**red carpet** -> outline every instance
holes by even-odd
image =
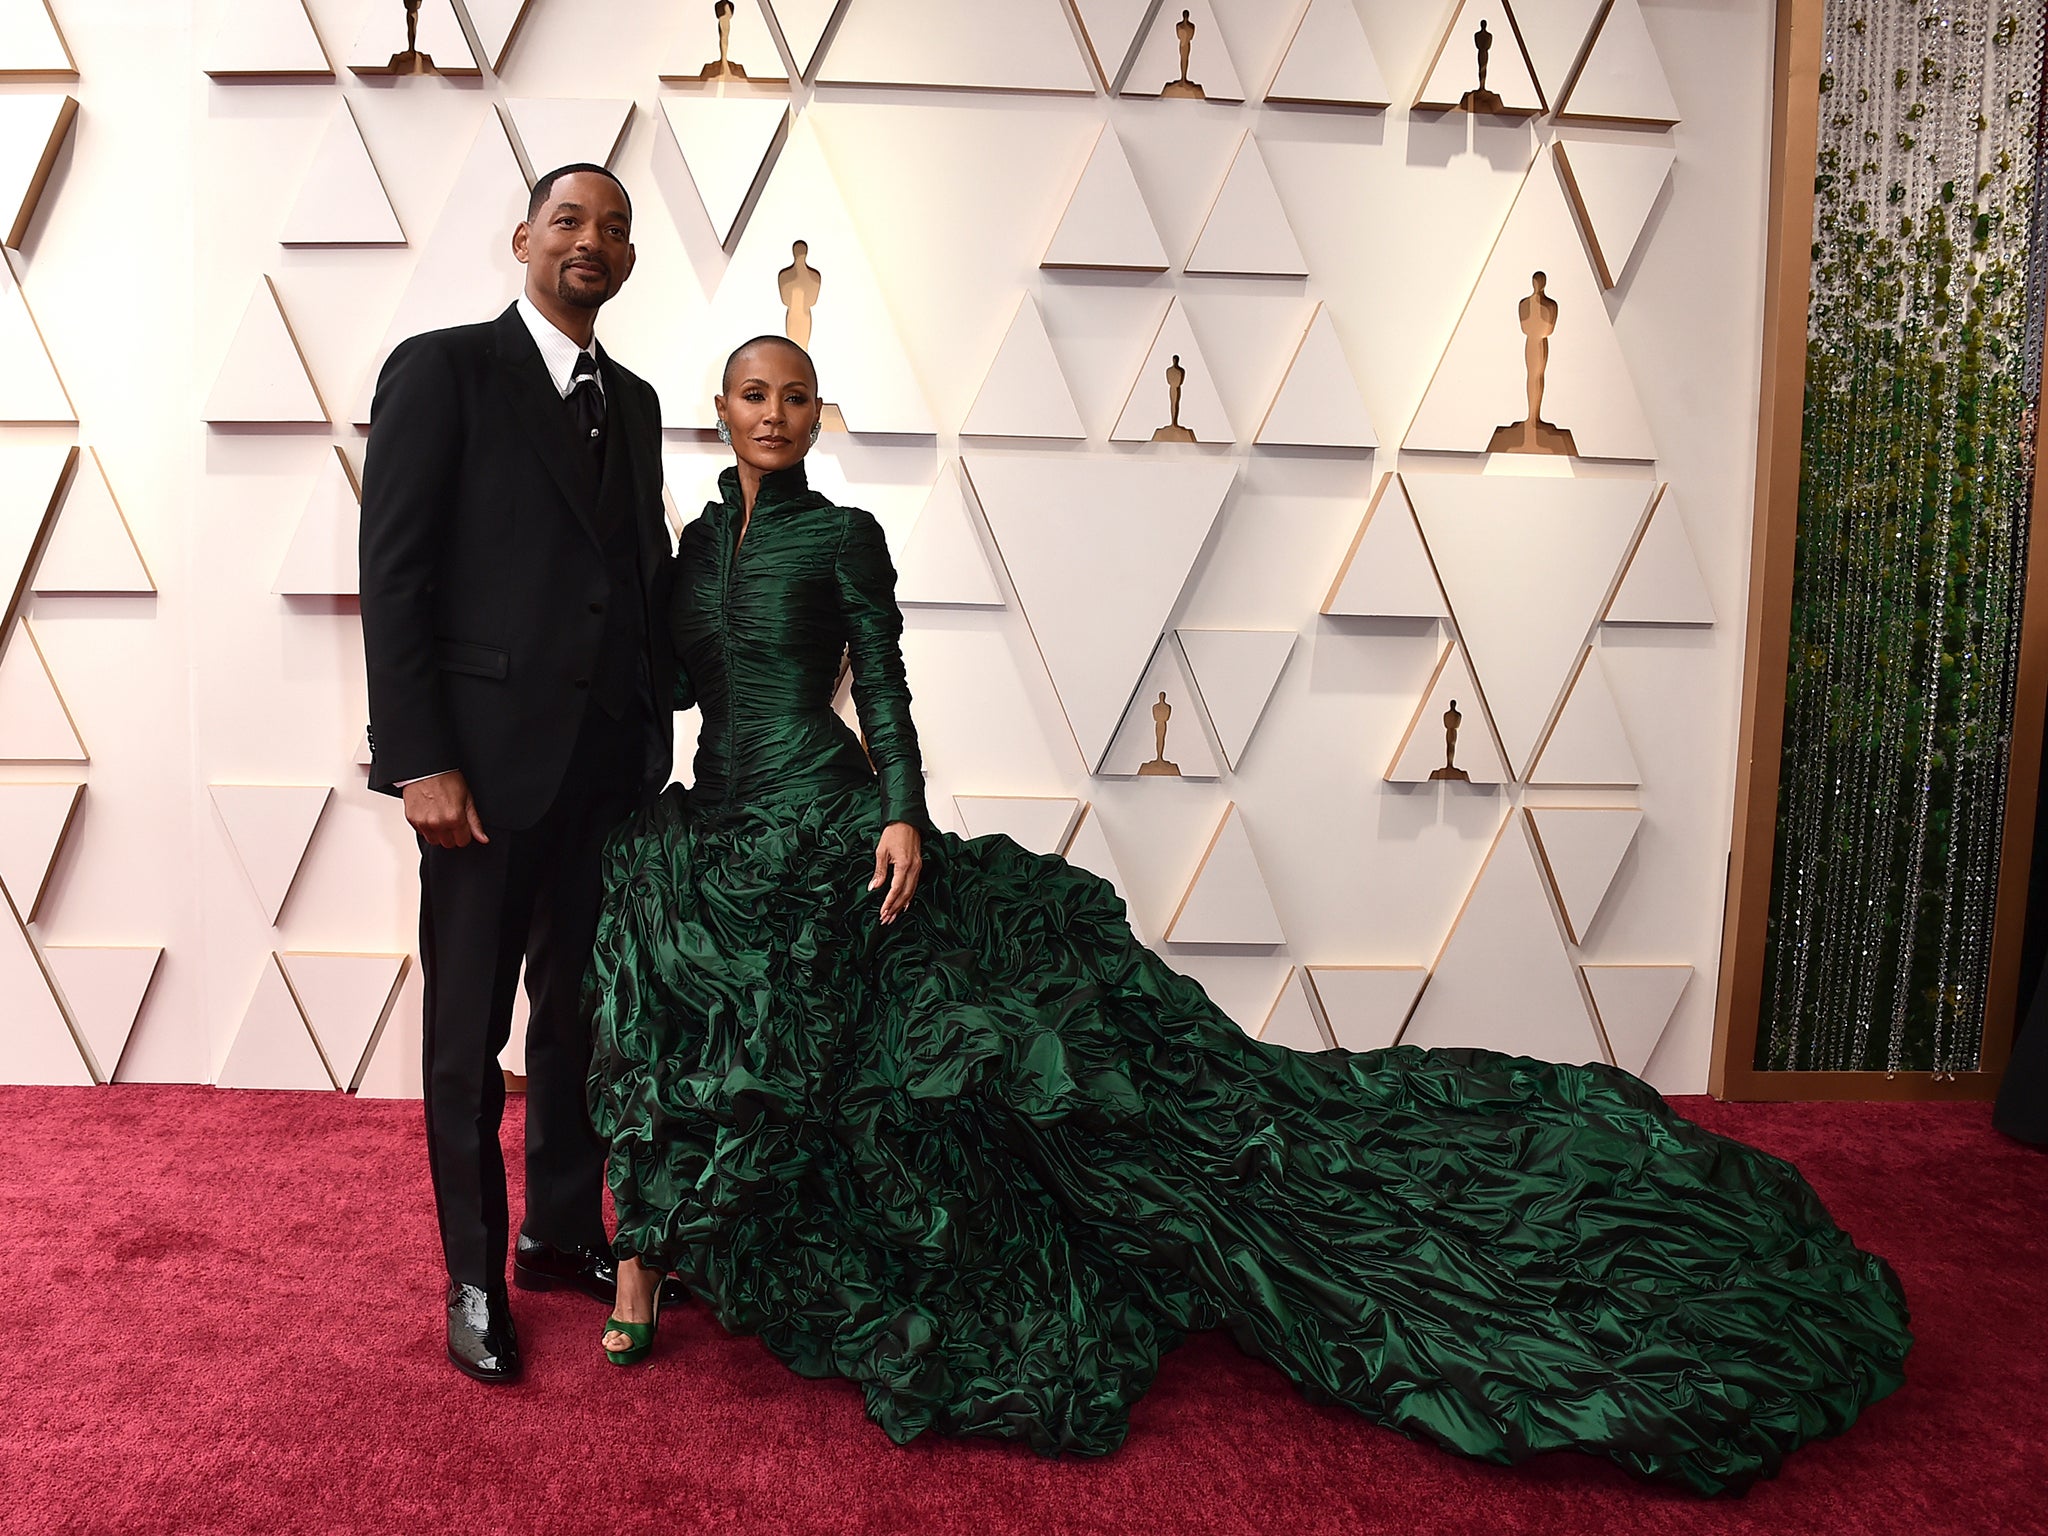
[[[1998,1137],[1983,1106],[1737,1106],[1686,1100],[1695,1119],[1797,1162],[1847,1229],[1897,1266],[1912,1303],[1918,1340],[1906,1386],[1841,1439],[1808,1448],[1745,1499],[1713,1504],[1638,1484],[1590,1458],[1557,1457],[1515,1470],[1469,1465],[1340,1411],[1309,1406],[1283,1379],[1218,1336],[1196,1338],[1170,1358],[1121,1452],[1097,1462],[1046,1462],[1016,1447],[931,1441],[898,1450],[866,1421],[851,1387],[802,1381],[692,1307],[666,1319],[654,1364],[622,1372],[598,1354],[599,1307],[577,1295],[514,1296],[529,1372],[517,1389],[481,1388],[441,1360],[438,1272],[418,1106],[311,1095],[119,1086],[102,1090],[0,1089],[8,1152],[1,1172],[0,1529],[10,1532],[675,1531],[1071,1533],[1580,1532],[2048,1533],[2048,1157]]]

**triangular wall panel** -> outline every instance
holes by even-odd
[[[1279,945],[1286,940],[1238,807],[1231,802],[1224,811],[1174,913],[1164,929],[1167,941],[1177,944]]]
[[[1087,435],[1034,298],[1027,292],[1022,298],[960,431],[964,435],[1083,439]]]
[[[1560,714],[1528,777],[1534,785],[1632,787],[1640,784],[1641,774],[1596,650],[1587,649]]]
[[[396,1001],[409,959],[407,954],[284,952],[277,956],[289,987],[335,1084],[353,1089],[367,1064],[369,1047]]]
[[[359,589],[360,490],[342,447],[334,445],[332,457],[325,459],[273,584],[272,592],[282,595],[358,596]]]
[[[282,245],[403,245],[407,241],[347,98],[338,101],[278,238]]]
[[[1630,478],[1562,479],[1543,475],[1402,475],[1445,593],[1515,776],[1524,776],[1588,637],[1598,619],[1656,487],[1654,482]]]
[[[20,94],[0,96],[0,243],[17,250],[26,239],[48,179],[76,115],[79,103],[69,95]]]
[[[1071,0],[1084,42],[1103,87],[1113,93],[1121,84],[1126,64],[1134,57],[1143,24],[1160,0]]]
[[[1169,259],[1113,125],[1104,124],[1041,262],[1044,267],[1164,272],[1169,268]]]
[[[0,1018],[6,1021],[0,1032],[0,1083],[48,1086],[92,1086],[94,1078],[52,991],[49,979],[11,902],[0,895]]]
[[[849,8],[817,75],[821,84],[923,86],[1090,95],[1095,89],[1061,0],[1007,0],[975,9],[970,22],[956,0],[862,0]]]
[[[1589,965],[1581,967],[1613,1055],[1615,1065],[1637,1076],[1645,1070],[1694,971],[1690,965],[1622,965]]]
[[[32,923],[37,919],[46,884],[61,845],[74,820],[85,791],[83,783],[0,783],[0,884],[4,886],[24,921]]]
[[[792,318],[784,296],[782,274],[795,268],[797,245],[805,246],[804,261],[816,278],[816,300],[809,310],[810,346],[829,402],[838,407],[849,432],[931,436],[937,429],[914,367],[906,353],[873,268],[808,118],[793,121],[782,151],[749,217],[699,330],[705,338],[740,338],[761,334],[786,334]],[[715,428],[712,398],[718,391],[727,345],[705,341],[694,399],[671,403],[664,411],[685,413],[667,425]]]
[[[1454,110],[1479,84],[1479,54],[1476,37],[1483,27],[1488,37],[1486,89],[1501,100],[1499,106],[1490,110],[1504,116],[1527,116],[1544,110],[1545,102],[1522,48],[1505,0],[1462,0],[1440,37],[1439,46],[1413,105],[1420,110]]]
[[[18,620],[0,657],[0,762],[88,762],[88,754],[27,623]]]
[[[738,77],[754,84],[787,85],[788,71],[758,0],[738,0],[731,17],[724,62]],[[681,20],[660,75],[663,81],[673,83],[699,82],[734,76],[719,76],[720,52],[715,5],[692,3],[680,6]]]
[[[1675,151],[1670,145],[1560,139],[1556,146],[1557,164],[1578,216],[1603,287],[1614,288],[1625,271],[1675,161]]]
[[[1026,458],[973,454],[963,460],[1088,768],[1099,765],[1121,718],[1236,476],[1229,460],[1146,454],[1101,458],[1065,455]]]
[[[452,77],[474,76],[481,72],[451,0],[424,0],[418,14],[416,34],[418,51],[429,56],[437,73]],[[361,76],[379,76],[392,74],[391,59],[404,51],[407,41],[407,14],[404,6],[379,2],[368,7],[348,59],[348,69]]]
[[[1421,701],[1393,755],[1384,778],[1393,783],[1429,783],[1440,769],[1451,767],[1464,771],[1464,783],[1499,784],[1512,778],[1497,742],[1485,702],[1462,649],[1454,642],[1447,645]],[[1456,744],[1452,746],[1447,718],[1454,710],[1458,718]]]
[[[1001,607],[1006,605],[974,526],[957,464],[944,465],[897,561],[896,599],[903,605]]]
[[[5,0],[0,5],[0,79],[76,78],[77,67],[48,0]]]
[[[1161,97],[1167,85],[1181,78],[1179,27],[1184,14],[1195,30],[1190,45],[1186,79],[1202,88],[1203,100],[1230,103],[1245,101],[1246,94],[1208,0],[1179,0],[1159,7],[1120,89],[1120,95],[1136,97]]]
[[[1568,935],[1574,943],[1583,945],[1642,822],[1642,810],[1630,807],[1530,807],[1528,811],[1545,866],[1551,878]]]
[[[332,1090],[335,1086],[278,962],[277,955],[267,955],[250,1001],[216,1079],[217,1086],[225,1088],[306,1090]]]
[[[27,594],[40,559],[45,557],[70,486],[75,484],[78,449],[64,443],[0,442],[0,627],[0,634],[10,629]]]
[[[1291,971],[1259,1031],[1258,1038],[1265,1043],[1284,1046],[1295,1051],[1316,1052],[1331,1049],[1331,1043],[1318,1012],[1317,1001],[1306,972],[1298,967]]]
[[[1066,845],[1082,812],[1082,801],[1072,797],[954,796],[954,802],[970,839],[1000,833],[1031,852],[1042,855],[1058,854]]]
[[[301,0],[226,0],[216,30],[201,54],[201,68],[217,81],[242,78],[331,79],[334,70]]]
[[[1124,904],[1134,937],[1142,943],[1145,938],[1145,930],[1139,922],[1130,897],[1127,884],[1102,827],[1100,815],[1092,805],[1084,805],[1077,824],[1062,855],[1070,865],[1088,872],[1107,882]]]
[[[1230,767],[1236,770],[1299,636],[1293,631],[1182,629],[1175,632],[1203,704]]]
[[[1173,425],[1172,368],[1182,369],[1177,425],[1193,433],[1196,443],[1229,444],[1235,437],[1212,376],[1181,300],[1176,296],[1169,304],[1144,361],[1135,376],[1111,437],[1112,441],[1155,441],[1157,432]]]
[[[1533,72],[1546,101],[1555,104],[1563,99],[1583,57],[1593,31],[1610,0],[1510,0],[1514,21]]]
[[[162,946],[44,946],[43,958],[62,995],[64,1006],[90,1055],[98,1081],[111,1083],[163,954]]]
[[[19,285],[12,255],[0,256],[0,424],[21,425],[41,424],[74,425],[75,412]]]
[[[768,0],[768,8],[801,75],[810,77],[818,58],[818,50],[834,20],[847,4],[849,0]]]
[[[1637,0],[1613,0],[1559,113],[1561,120],[1614,122],[1666,128],[1680,121],[1678,108]]]
[[[1539,420],[1569,435],[1577,456],[1645,461],[1657,457],[1652,435],[1555,167],[1544,154],[1530,170],[1404,439],[1403,448],[1476,453],[1488,451],[1500,429],[1524,422],[1528,416],[1529,368],[1520,307],[1534,297],[1534,273],[1545,274],[1545,299],[1556,305],[1542,380]]]
[[[564,165],[583,163],[609,166],[623,139],[635,105],[630,99],[572,98],[508,98],[505,103],[531,180]]]
[[[1338,1047],[1355,1052],[1383,1049],[1398,1041],[1429,975],[1423,966],[1309,966],[1306,972]]]
[[[332,791],[329,786],[215,784],[209,788],[230,842],[248,878],[268,922],[275,924]]]
[[[1307,266],[1254,135],[1247,129],[1184,269],[1189,273],[1301,277],[1307,275]]]
[[[156,588],[125,518],[113,494],[96,449],[80,460],[33,576],[33,590],[44,595],[153,593]]]
[[[482,57],[494,73],[503,74],[505,58],[535,0],[458,0],[482,51]]]
[[[1570,960],[1521,817],[1510,817],[1503,826],[1435,964],[1401,1043],[1429,1048],[1476,1047],[1560,1063],[1598,1062],[1606,1059],[1577,975]]]
[[[422,1036],[423,970],[417,963],[407,966],[396,1000],[383,1027],[370,1042],[355,1090],[364,1099],[418,1099],[422,1097]]]
[[[1164,760],[1179,770],[1178,775],[1160,773],[1162,779],[1216,780],[1223,774],[1222,760],[1177,639],[1171,634],[1161,637],[1140,684],[1133,694],[1096,774],[1107,777],[1137,777],[1144,764],[1156,760],[1159,749],[1158,722],[1154,712],[1163,700],[1168,711]]]
[[[1447,619],[1450,612],[1419,530],[1404,485],[1398,475],[1383,474],[1362,523],[1319,611],[1326,615],[1383,618]]]
[[[205,406],[204,419],[212,424],[329,424],[327,411],[290,327],[272,280],[266,274],[254,289],[217,374]]]
[[[1384,107],[1393,100],[1377,60],[1351,0],[1311,0],[1283,56],[1279,69],[1264,98],[1270,102],[1331,106]]]
[[[1308,325],[1254,440],[1263,445],[1370,448],[1378,442],[1360,389],[1324,303],[1319,301],[1311,312]]]
[[[772,97],[672,94],[661,97],[664,118],[696,188],[699,201],[721,245],[729,244],[747,198],[761,176],[788,116],[788,102]]]
[[[356,426],[368,426],[377,377],[387,357],[399,341],[422,332],[470,322],[504,307],[521,290],[526,269],[512,256],[508,234],[526,213],[527,186],[502,121],[495,112],[486,115],[419,257],[358,392],[351,418]]]
[[[1610,624],[1712,626],[1716,617],[1672,489],[1665,487],[1658,499],[1604,617]]]

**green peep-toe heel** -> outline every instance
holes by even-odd
[[[620,1366],[634,1365],[647,1359],[653,1350],[661,1311],[662,1287],[658,1283],[654,1295],[653,1314],[647,1323],[628,1322],[615,1317],[608,1319],[601,1337],[615,1331],[626,1335],[633,1343],[626,1350],[605,1349],[606,1356],[612,1364]]]

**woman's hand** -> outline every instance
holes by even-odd
[[[887,883],[889,888],[882,903],[879,920],[884,925],[891,923],[907,907],[917,888],[922,867],[921,838],[918,829],[909,822],[893,822],[885,826],[878,840],[875,873],[868,890],[873,891]]]

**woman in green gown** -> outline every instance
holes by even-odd
[[[1135,939],[1107,882],[996,835],[962,841],[928,824],[887,549],[875,519],[809,490],[801,463],[821,413],[810,359],[791,343],[766,338],[735,353],[718,406],[739,460],[681,539],[671,627],[702,724],[692,787],[671,789],[614,837],[587,998],[595,1033],[591,1101],[618,1213],[619,1305],[604,1342],[618,1362],[651,1348],[657,1274],[672,1270],[732,1330],[754,1334],[797,1372],[858,1382],[872,1417],[898,1442],[927,1430],[1020,1439],[1047,1453],[1111,1451],[1164,1353],[1190,1330],[1222,1327],[1312,1393],[1460,1453],[1502,1463],[1569,1447],[1708,1494],[1741,1489],[1899,1385],[1910,1339],[1902,1291],[1885,1261],[1857,1250],[1792,1166],[1683,1121],[1645,1083],[1606,1065],[1565,1066],[1470,1049],[1300,1053],[1255,1041]],[[829,708],[846,651],[866,747]]]

